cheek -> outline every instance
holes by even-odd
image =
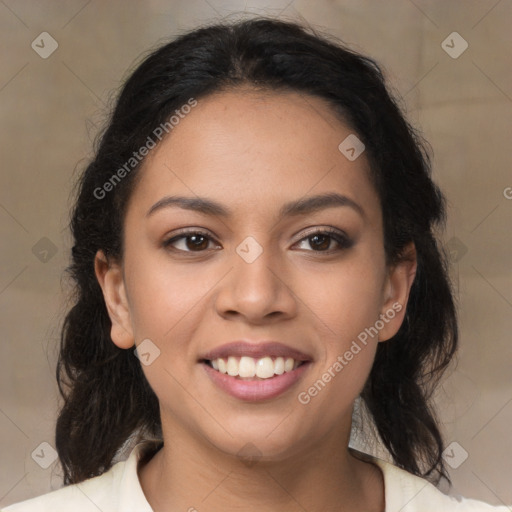
[[[379,317],[383,297],[382,295],[383,277],[382,265],[377,261],[366,262],[360,258],[354,258],[341,265],[333,266],[331,270],[301,278],[302,283],[300,294],[317,319],[321,322],[329,340],[342,348],[343,344],[355,337],[366,328],[372,326]]]
[[[333,421],[337,421],[338,416],[346,413],[352,402],[362,390],[373,364],[378,341],[378,331],[375,326],[381,312],[384,267],[380,259],[367,252],[368,256],[361,254],[333,267],[330,271],[302,279],[301,294],[306,297],[318,342],[317,367],[314,375],[299,398],[300,403],[315,402],[314,408]],[[332,407],[335,402],[340,407]]]
[[[364,272],[355,264],[348,272],[333,272],[325,279],[312,280],[309,284],[309,297],[313,300],[309,304],[313,313],[311,317],[315,325],[318,351],[315,371],[299,392],[297,400],[311,411],[315,411],[314,415],[323,417],[327,424],[339,423],[349,412],[354,400],[361,392],[372,368],[378,341],[378,333],[373,327],[379,318],[381,302],[379,273],[366,266]]]
[[[194,278],[193,268],[182,270],[176,268],[172,269],[153,258],[149,258],[126,261],[127,277],[127,291],[129,299],[131,318],[136,340],[147,337],[162,341],[174,336],[187,323],[185,318],[194,316],[194,312],[204,298],[208,291],[215,283],[215,279],[209,279],[206,274],[203,279]]]
[[[140,344],[144,340],[149,339],[157,348],[150,346],[151,360],[147,365],[143,364],[142,369],[151,387],[155,392],[161,404],[172,409],[173,413],[190,416],[190,412],[184,413],[191,405],[183,386],[190,389],[189,381],[192,377],[189,370],[196,362],[196,351],[190,341],[194,338],[202,316],[202,307],[208,291],[219,280],[203,275],[204,279],[194,278],[193,268],[181,271],[176,268],[172,271],[152,254],[146,258],[126,259],[125,263],[131,318],[136,344]]]

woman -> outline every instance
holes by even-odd
[[[74,241],[70,271],[76,283],[76,301],[64,324],[57,376],[64,403],[57,422],[56,445],[64,472],[64,488],[10,507],[6,511],[226,511],[348,511],[352,512],[506,510],[473,500],[454,500],[434,487],[447,475],[442,456],[444,445],[429,397],[457,349],[456,315],[446,265],[433,232],[444,223],[444,198],[432,180],[425,145],[400,113],[375,62],[291,23],[259,19],[197,29],[152,52],[127,80],[94,157],[81,179],[72,221]],[[352,429],[370,430],[353,422],[354,406],[360,402],[394,465],[348,447]],[[127,460],[113,464],[127,446],[132,450]]]

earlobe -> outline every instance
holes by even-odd
[[[379,341],[387,341],[397,333],[405,318],[406,308],[411,288],[415,278],[417,269],[417,259],[416,250],[413,242],[410,242],[404,249],[402,253],[402,258],[397,264],[390,268],[385,288],[384,301],[381,313],[381,318],[384,322],[384,326],[379,333]]]
[[[95,258],[94,265],[96,277],[101,288],[109,316],[112,324],[111,331],[112,342],[120,348],[127,349],[134,345],[134,338],[122,270],[119,264],[116,262],[109,261],[102,251],[97,251]]]

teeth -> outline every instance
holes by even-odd
[[[282,357],[278,357],[274,362],[274,373],[278,375],[280,375],[284,373],[285,369],[285,365],[284,360]]]
[[[250,379],[256,377],[263,379],[267,379],[277,375],[281,375],[285,372],[289,372],[295,369],[300,365],[300,361],[297,361],[290,357],[286,358],[280,357],[273,359],[269,356],[258,359],[246,356],[239,357],[229,356],[227,360],[220,358],[211,361],[212,367],[221,373],[227,374],[234,377],[238,376],[243,379]]]
[[[239,371],[239,365],[238,361],[235,357],[229,356],[227,362],[227,374],[231,376],[237,376]]]
[[[294,364],[294,360],[291,358],[287,358],[284,362],[284,370],[285,372],[289,372],[293,370]]]
[[[261,378],[265,379],[268,378],[273,377],[274,373],[274,363],[270,357],[266,357],[259,359],[256,363],[256,375]],[[241,372],[239,376],[242,376]],[[293,359],[290,360],[293,362]]]
[[[256,374],[256,364],[254,359],[250,357],[245,357],[241,357],[238,367],[238,372],[237,372],[240,377],[254,377]]]

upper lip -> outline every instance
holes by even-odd
[[[239,340],[227,343],[215,348],[200,356],[200,360],[214,360],[220,358],[226,358],[230,356],[246,356],[258,359],[266,356],[275,357],[289,357],[299,361],[310,361],[312,357],[296,349],[276,341],[252,342],[248,342]]]

